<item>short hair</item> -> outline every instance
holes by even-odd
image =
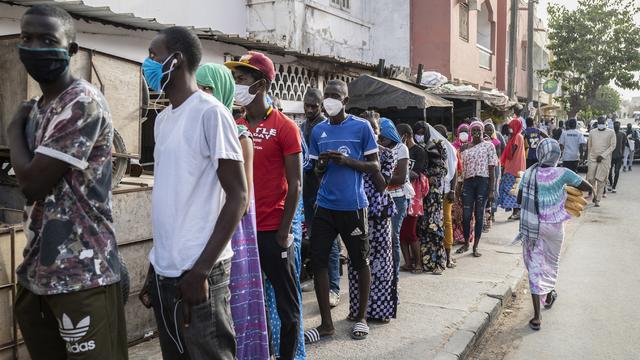
[[[615,121],[614,121],[613,125],[616,126],[616,125],[620,126],[621,124],[621,122],[617,120]]]
[[[329,86],[333,86],[337,87],[343,91],[343,94],[346,98],[348,95],[348,85],[343,81],[339,79],[333,79],[328,81],[325,87],[325,88]]]
[[[185,58],[189,70],[195,72],[200,64],[202,57],[202,47],[199,38],[191,31],[185,27],[177,26],[174,26],[161,30],[160,34],[164,36],[164,42],[166,47],[171,53],[176,52],[181,52]]]
[[[45,4],[35,5],[30,8],[24,13],[23,17],[29,15],[42,16],[54,18],[60,21],[63,27],[63,29],[68,41],[74,42],[76,38],[76,32],[74,20],[68,12],[58,6]]]
[[[304,95],[303,99],[303,103],[315,103],[319,104],[322,103],[323,99],[323,95],[321,91],[319,89],[315,88],[308,88]]]
[[[577,126],[577,120],[574,118],[572,118],[568,120],[567,121],[565,124],[566,125],[568,129],[575,129]]]
[[[534,119],[531,117],[527,117],[526,119],[526,123],[527,127],[532,127],[534,124]]]
[[[401,137],[402,136],[406,134],[406,135],[413,136],[413,130],[410,125],[409,125],[405,123],[401,123],[396,126],[396,128]]]

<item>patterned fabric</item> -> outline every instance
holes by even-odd
[[[231,295],[230,304],[236,337],[236,359],[241,360],[264,360],[269,358],[269,348],[262,279],[262,273],[259,258],[255,218],[255,204],[252,198],[249,210],[242,219],[231,240],[233,252],[229,287]],[[250,136],[247,128],[239,124],[237,128],[239,137]]]
[[[459,244],[465,243],[463,227],[463,209],[462,198],[461,193],[456,199],[452,207],[452,211],[453,231],[454,241]],[[474,242],[475,217],[473,214],[470,225],[470,242]]]
[[[499,206],[504,209],[518,209],[521,207],[517,202],[517,197],[511,194],[510,192],[516,182],[516,178],[514,175],[505,172],[502,176],[500,181],[499,192]]]
[[[565,185],[577,187],[582,183],[583,179],[570,169],[558,167],[552,168],[539,168],[537,173],[538,199],[538,215],[540,223],[557,223],[570,220],[571,216],[566,211],[564,206],[567,196],[564,190]],[[528,173],[525,173],[521,186],[527,179]]]
[[[24,260],[17,270],[18,279],[21,285],[38,295],[48,295],[73,292],[111,284],[120,281],[120,265],[114,230],[112,225],[111,196],[112,161],[111,153],[113,130],[109,108],[102,94],[89,83],[83,80],[77,80],[46,107],[35,106],[29,117],[26,135],[30,150],[65,162],[69,165],[69,169],[51,191],[50,195],[27,206],[24,226],[27,243],[23,254]]]
[[[438,268],[444,270],[446,265],[446,256],[444,243],[443,195],[441,191],[441,185],[447,174],[446,160],[447,158],[447,152],[442,141],[436,141],[430,149],[429,165],[427,173],[430,179],[435,182],[435,186],[431,186],[427,195],[424,199],[424,203],[425,215],[421,217],[418,223],[417,234],[421,244],[421,254],[423,261],[424,270],[428,271],[432,271]]]
[[[279,318],[278,313],[274,289],[270,282],[266,279],[265,284],[265,294],[266,304],[269,314],[269,323],[271,328],[272,346],[277,359],[279,355],[281,323]],[[304,210],[301,196],[293,219],[292,226],[294,238],[295,268],[295,278],[298,282],[297,286],[299,290],[299,299],[301,305],[302,303],[302,294],[301,287],[299,282],[302,265],[301,255],[302,237],[302,224],[304,220]],[[307,358],[305,349],[304,330],[302,310],[301,306],[300,327],[298,346],[294,360],[304,360]]]
[[[494,145],[490,142],[486,141],[482,141],[482,142],[463,151],[461,154],[463,165],[463,177],[466,179],[477,176],[482,177],[489,177],[489,166],[495,166],[499,163]]]
[[[369,229],[371,281],[369,300],[367,310],[367,317],[375,319],[384,320],[395,318],[398,302],[395,273],[392,253],[391,222],[390,216],[396,212],[395,203],[386,190],[382,193],[377,192],[370,176],[365,174],[364,187],[369,203],[368,222]],[[348,270],[350,309],[350,316],[357,316],[359,305],[358,272],[354,269],[349,261]],[[397,153],[380,146],[380,162],[382,175],[386,178],[391,176],[397,162]]]
[[[533,247],[527,246],[523,244],[523,257],[525,265],[528,271],[528,277],[531,293],[538,295],[545,295],[555,289],[558,274],[560,255],[564,238],[564,223],[541,223],[538,240]]]

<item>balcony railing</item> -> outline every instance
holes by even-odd
[[[488,49],[481,45],[477,44],[477,48],[479,49],[479,65],[480,67],[485,69],[490,70],[492,69],[492,58],[493,52],[489,49]]]

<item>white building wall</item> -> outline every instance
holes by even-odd
[[[410,52],[411,44],[410,39],[411,11],[410,0],[374,0],[368,2],[370,15],[370,19],[373,19],[373,23],[371,37],[371,52],[366,62],[377,63],[380,58],[386,59],[385,65],[393,65],[406,67],[410,67]]]

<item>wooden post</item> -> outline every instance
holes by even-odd
[[[379,59],[379,61],[377,69],[377,76],[379,77],[383,77],[384,75],[385,59]]]

